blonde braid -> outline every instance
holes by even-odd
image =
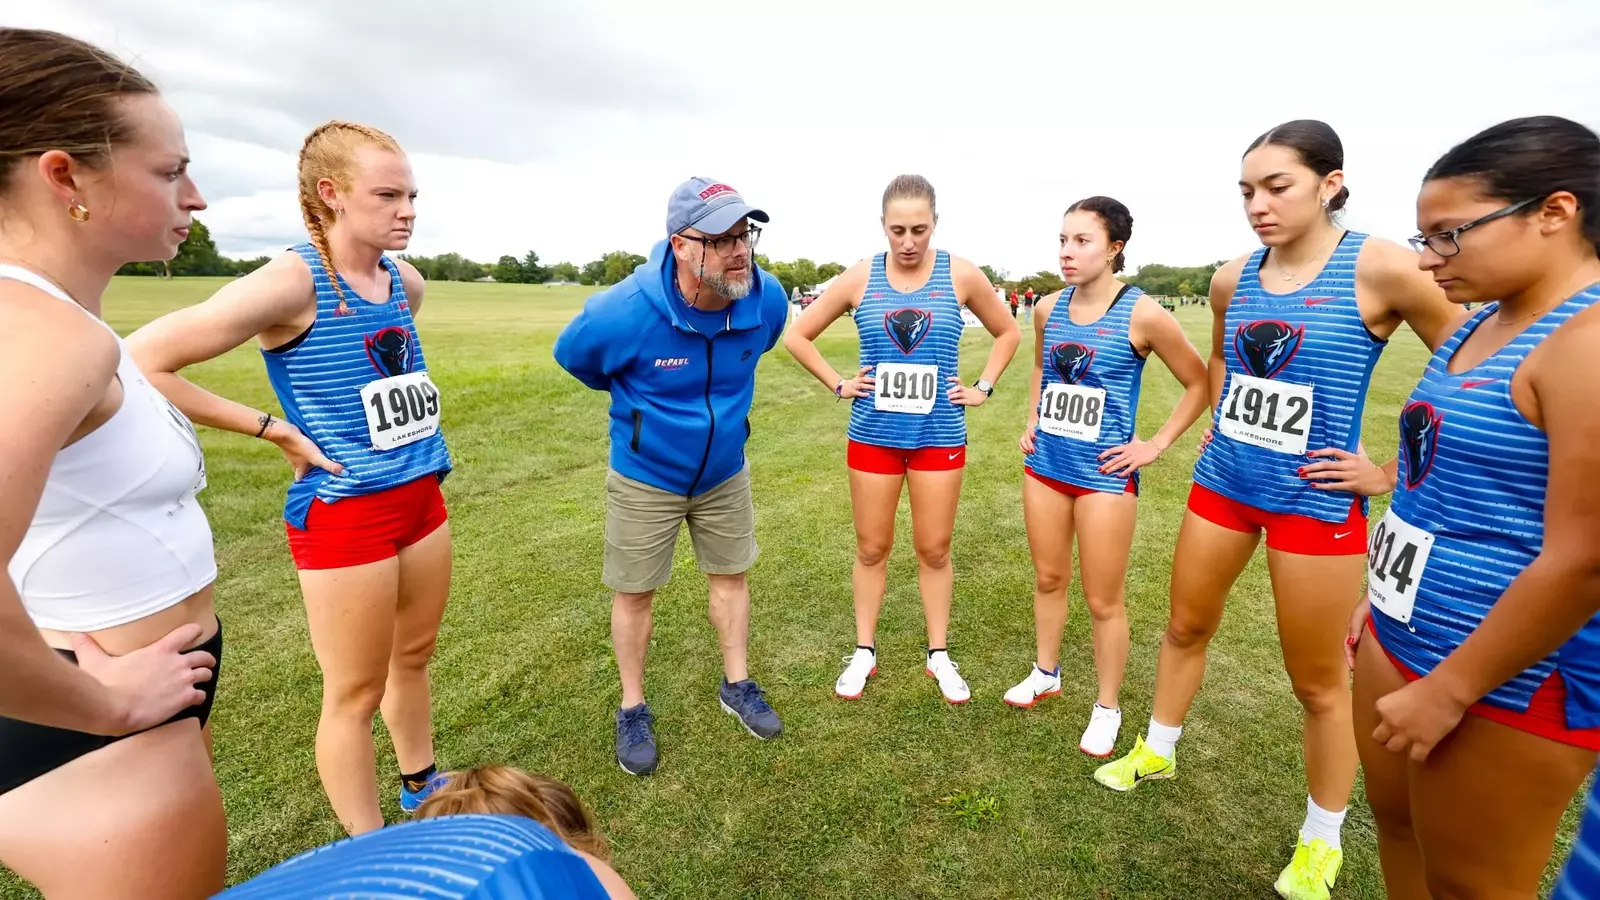
[[[328,227],[337,221],[337,215],[320,197],[317,186],[321,179],[329,178],[347,189],[351,181],[350,172],[354,162],[354,152],[357,146],[368,143],[396,152],[402,151],[392,136],[372,127],[347,121],[333,120],[318,126],[305,138],[299,156],[299,200],[304,221],[312,244],[339,299],[338,313],[342,315],[349,311],[345,293],[340,285],[327,234]]]

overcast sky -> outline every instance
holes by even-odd
[[[884,185],[902,171],[927,175],[939,191],[938,246],[1016,275],[1053,268],[1060,214],[1071,201],[1102,193],[1126,202],[1136,218],[1129,263],[1202,264],[1254,247],[1237,198],[1238,157],[1255,135],[1288,118],[1321,118],[1335,127],[1345,144],[1350,226],[1400,240],[1414,231],[1415,188],[1426,166],[1452,144],[1504,118],[1549,112],[1600,127],[1600,4],[1587,0],[1482,0],[1171,3],[1171,9],[1209,8],[1208,14],[1163,15],[1161,2],[807,2],[805,15],[760,15],[764,2],[563,2],[371,0],[48,0],[0,0],[0,22],[66,30],[133,60],[161,85],[186,122],[196,178],[212,206],[200,216],[227,255],[273,253],[304,237],[294,194],[295,154],[307,130],[330,117],[363,121],[392,132],[409,151],[422,193],[412,253],[460,252],[482,262],[535,249],[543,260],[584,262],[615,248],[644,252],[663,235],[666,199],[675,183],[699,173],[729,182],[773,216],[760,249],[778,259],[850,262],[882,249],[878,207]]]

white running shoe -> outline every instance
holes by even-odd
[[[851,700],[859,699],[862,695],[868,678],[877,672],[876,656],[874,651],[858,647],[853,654],[842,659],[848,664],[836,681],[835,692],[838,697]]]
[[[926,673],[937,681],[944,698],[951,704],[961,704],[967,702],[971,696],[969,686],[959,674],[959,666],[950,659],[947,653],[939,652],[930,657],[927,662]]]
[[[1059,674],[1053,675],[1044,672],[1035,664],[1029,674],[1024,680],[1006,692],[1003,699],[1006,704],[1020,708],[1033,708],[1041,699],[1061,694],[1061,683]]]
[[[1103,758],[1110,756],[1114,749],[1121,725],[1121,709],[1107,709],[1096,703],[1093,708],[1090,721],[1080,740],[1079,750],[1092,757]]]

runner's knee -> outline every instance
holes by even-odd
[[[336,679],[325,678],[323,703],[324,711],[348,716],[369,718],[377,712],[384,698],[387,672],[369,673],[359,676],[347,676]]]
[[[1070,581],[1069,577],[1065,571],[1051,567],[1041,567],[1036,565],[1036,592],[1043,593],[1055,593],[1065,590],[1068,586]]]
[[[1204,648],[1217,631],[1218,623],[1209,616],[1197,616],[1183,613],[1175,610],[1165,631],[1164,638],[1166,644],[1180,650]]]
[[[1085,600],[1092,618],[1096,623],[1104,623],[1126,618],[1126,613],[1123,594],[1120,590],[1114,593],[1086,592]]]
[[[915,551],[919,562],[924,568],[939,569],[948,568],[950,561],[950,541],[946,539],[938,542],[916,542]]]
[[[857,548],[857,562],[861,565],[867,567],[876,567],[884,564],[888,556],[891,542],[885,541],[858,539]]]
[[[1292,674],[1293,691],[1306,713],[1313,716],[1348,714],[1352,705],[1347,676],[1343,671],[1319,671],[1311,674]]]

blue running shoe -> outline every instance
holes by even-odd
[[[764,697],[763,692],[754,680],[749,679],[731,684],[724,678],[721,682],[719,693],[722,708],[728,713],[736,716],[748,731],[757,738],[764,740],[777,736],[782,732],[782,725],[776,713]]]
[[[656,769],[658,762],[657,748],[653,728],[653,715],[646,702],[633,707],[618,710],[616,720],[616,755],[619,765],[625,773],[638,776],[650,774]]]
[[[448,781],[448,775],[443,772],[437,772],[428,779],[420,789],[413,791],[402,779],[402,785],[399,803],[402,810],[408,814],[415,812],[432,793]]]

